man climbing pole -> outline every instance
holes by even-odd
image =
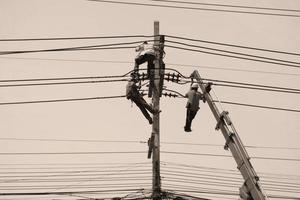
[[[199,102],[202,98],[202,94],[199,92],[198,91],[198,87],[199,87],[197,83],[193,83],[190,90],[188,92],[185,96],[188,100],[186,106],[187,110],[186,117],[186,123],[184,127],[184,129],[186,132],[190,132],[192,131],[191,128],[192,121],[196,115],[199,109]]]
[[[146,40],[145,42],[137,47],[136,47],[135,51],[138,52],[138,53],[135,59],[135,65],[134,70],[136,73],[139,69],[139,65],[143,64],[143,63],[147,62],[147,73],[149,78],[151,74],[151,70],[154,69],[155,65],[154,66],[155,54],[155,50],[154,52],[155,47],[147,42]]]
[[[144,99],[138,90],[138,86],[136,85],[137,79],[133,77],[132,79],[128,81],[126,88],[126,95],[127,99],[129,99],[137,105],[145,117],[149,122],[150,125],[151,123],[152,125],[153,121],[148,111],[153,114],[156,114],[161,111],[158,111],[154,110]]]

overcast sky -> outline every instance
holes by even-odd
[[[224,43],[298,53],[300,53],[300,18],[249,14],[219,12],[113,4],[79,0],[29,0],[25,1],[9,0],[0,0],[0,38],[38,38],[131,35],[153,35],[153,21],[159,21],[161,34],[172,35]],[[0,122],[1,126],[0,145],[0,153],[11,152],[59,152],[148,151],[146,143],[151,133],[151,127],[136,106],[125,98],[102,100],[15,105],[0,105]],[[14,79],[122,75],[133,69],[135,53],[133,48],[119,50],[102,50],[67,52],[58,52],[0,55],[0,79]],[[299,68],[224,57],[174,49],[165,48],[166,55],[164,60],[169,68],[173,68],[188,76],[196,69],[203,78],[217,79],[300,89],[300,72]],[[221,133],[215,130],[216,122],[207,104],[200,103],[201,108],[193,122],[191,134],[183,131],[186,99],[163,97],[161,101],[161,142],[183,143],[215,144],[219,146],[161,144],[161,149],[166,151],[232,155],[228,151],[224,151],[222,146],[225,142]],[[227,110],[244,144],[250,146],[300,148],[300,113],[222,104],[219,108]],[[27,101],[124,95],[126,82],[109,83],[0,88],[0,102]],[[0,155],[0,164],[28,164],[79,163],[122,163],[149,162],[146,154],[40,155]],[[242,89],[216,86],[214,92],[220,100],[300,110],[300,94],[293,94]],[[109,39],[62,41],[0,42],[0,51],[42,49],[127,42],[141,40],[140,39]],[[183,164],[234,170],[236,166],[233,158],[172,154],[161,154],[161,161]],[[300,177],[300,162],[259,159],[253,158],[251,161],[256,171],[266,173],[290,174]],[[293,9],[300,9],[300,2],[295,0],[284,0],[245,1],[229,0],[226,4]],[[300,159],[300,149],[277,149],[247,148],[250,157],[271,157]],[[300,62],[299,56],[294,56],[210,45],[212,47],[274,58]],[[8,140],[4,138],[29,139],[136,141],[132,143],[70,142],[19,140]],[[167,88],[183,93],[187,92],[189,85],[167,84]],[[18,199],[15,197],[0,197],[0,199]],[[189,42],[193,44],[204,45],[208,44]],[[230,190],[239,191],[236,186]],[[225,3],[220,0],[213,3]],[[0,193],[9,191],[0,189]],[[300,197],[297,193],[289,194]],[[151,99],[145,98],[150,103]],[[279,193],[285,195],[290,193]]]

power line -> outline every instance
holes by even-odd
[[[282,111],[295,112],[299,113],[300,111],[300,110],[294,109],[283,108],[277,107],[266,106],[251,104],[240,103],[236,102],[226,101],[221,101],[213,100],[213,102],[219,102],[225,104],[235,105],[242,106],[250,107],[259,108],[267,109],[276,110]]]
[[[155,37],[152,35],[117,35],[115,36],[93,36],[75,37],[57,37],[39,38],[16,38],[0,39],[0,42],[19,41],[49,41],[56,40],[86,40],[103,39],[109,39],[126,38],[144,38]]]
[[[16,192],[10,193],[6,193],[2,192],[1,191],[0,196],[24,196],[28,195],[32,196],[41,195],[62,195],[79,194],[88,194],[97,193],[118,192],[128,192],[140,190],[142,188],[139,188],[135,189],[121,189],[103,190],[94,190],[78,191],[54,192],[20,192],[14,193]]]
[[[115,78],[119,78],[126,77],[131,71],[123,75],[116,75],[98,76],[89,76],[71,77],[66,77],[48,78],[39,78],[21,79],[3,79],[1,80],[0,78],[0,83],[7,82],[26,82],[43,81],[51,81],[68,80],[72,80],[89,79],[98,79]]]
[[[117,189],[118,188],[125,188],[141,186],[141,185],[145,187],[146,186],[150,186],[152,185],[148,182],[144,182],[142,183],[138,183],[132,184],[134,183],[120,184],[121,183],[115,184],[104,184],[106,185],[101,184],[77,185],[67,185],[69,186],[75,189],[94,188],[102,189],[103,188]],[[45,189],[58,189],[62,187],[65,187],[66,185],[36,185],[34,186],[5,186],[0,190],[35,190],[40,189],[38,190]]]
[[[232,44],[217,42],[210,41],[206,40],[195,39],[186,37],[183,37],[171,35],[165,35],[166,37],[170,37],[170,38],[186,40],[188,41],[199,42],[211,44],[218,45],[226,46],[238,48],[261,51],[273,53],[284,54],[296,56],[300,56],[300,53],[289,52],[276,50],[267,49],[254,47],[245,46]]]
[[[277,110],[281,111],[294,112],[300,112],[300,110],[294,109],[285,108],[277,107],[266,106],[260,105],[250,104],[235,102],[215,100],[212,101],[215,102],[227,104],[242,106],[251,107],[266,109]],[[174,92],[181,95],[177,96],[179,98],[184,98],[184,94],[183,96],[181,93],[174,91],[172,92]]]
[[[76,155],[81,154],[85,155],[86,154],[135,154],[146,153],[146,151],[103,151],[99,152],[95,151],[97,152],[5,152],[1,152],[0,155]],[[162,151],[160,152],[168,154],[185,155],[205,156],[222,157],[229,157],[231,158],[233,156],[221,154],[200,153],[188,152],[182,152],[166,151]],[[300,161],[300,159],[289,158],[271,157],[261,157],[253,156],[250,158],[257,159],[275,160],[280,161]]]
[[[253,87],[245,86],[241,86],[235,85],[225,84],[213,83],[214,86],[229,87],[238,88],[245,89],[260,90],[274,92],[286,93],[295,94],[300,94],[300,92],[289,91],[283,90],[268,89],[264,88]]]
[[[300,76],[300,74],[293,73],[277,72],[266,71],[258,70],[250,70],[234,68],[219,67],[205,66],[199,66],[197,63],[197,65],[172,63],[166,63],[164,64],[171,65],[172,65],[180,67],[187,67],[202,68],[220,70],[232,71],[245,72],[255,73],[270,74],[279,75],[296,76]],[[0,56],[0,59],[11,59],[30,60],[37,60],[54,61],[73,62],[78,62],[105,63],[112,63],[131,64],[134,62],[126,61],[121,61],[105,60],[101,60],[81,59],[68,59],[48,58],[36,58],[14,57],[8,57]]]
[[[68,99],[61,99],[45,100],[27,101],[8,102],[0,102],[0,106],[11,105],[29,104],[46,103],[66,102],[79,101],[99,100],[105,99],[109,99],[122,98],[127,97],[124,95],[118,95],[120,96],[115,96],[97,97],[80,98]],[[277,107],[264,106],[251,104],[247,104],[234,102],[224,101],[220,101],[220,104],[221,103],[234,105],[245,106],[251,107],[268,109],[284,111],[293,112],[300,112],[300,110],[283,108]],[[219,102],[219,101],[214,100],[214,102]]]
[[[221,172],[222,174],[224,173],[236,175],[240,175],[237,170],[225,169],[223,168],[207,167],[196,165],[184,164],[173,162],[162,162],[162,164],[167,166],[169,165],[174,166],[178,166],[182,167],[187,168],[190,170],[192,169],[198,171],[202,169],[214,171],[212,172]],[[279,174],[275,173],[259,172],[259,174],[268,175],[280,176],[295,177],[299,176],[300,175],[292,174]]]
[[[288,64],[276,62],[264,60],[257,59],[244,57],[237,56],[225,54],[211,52],[205,51],[194,49],[181,47],[170,45],[165,45],[165,47],[187,51],[189,51],[201,53],[214,55],[219,56],[234,58],[239,59],[253,61],[265,63],[278,65],[290,67],[296,68],[300,68],[300,66],[298,65]]]
[[[75,155],[84,154],[82,155],[89,154],[135,154],[146,153],[146,151],[100,151],[96,152],[5,152],[7,153],[1,152],[0,155]]]
[[[50,142],[48,141],[55,142],[82,142],[101,143],[134,143],[144,144],[148,143],[146,141],[132,140],[106,140],[88,139],[90,140],[84,139],[56,139],[28,138],[14,138],[8,137],[10,138],[4,137],[0,137],[0,140],[7,140],[26,141],[45,141]],[[199,143],[194,143],[174,142],[167,142],[162,141],[161,143],[163,144],[172,145],[179,145],[198,146],[204,146],[219,147],[223,147],[224,145],[217,144]],[[294,147],[287,147],[269,146],[265,146],[247,145],[243,145],[247,148],[264,149],[269,149],[288,150],[300,150],[300,148]]]
[[[268,60],[281,62],[293,64],[297,64],[299,65],[300,63],[298,62],[289,61],[285,60],[272,58],[263,56],[260,56],[249,54],[237,52],[225,50],[222,49],[212,48],[204,46],[189,44],[181,42],[174,41],[170,40],[166,40],[166,42],[173,43],[173,44],[177,44],[185,46],[197,48],[209,50],[222,52],[225,53],[235,54],[238,55],[251,57],[256,58]]]
[[[277,11],[297,12],[300,12],[300,10],[290,9],[273,8],[265,7],[248,6],[232,5],[225,4],[209,3],[202,3],[196,2],[184,1],[166,0],[151,0],[149,1],[163,2],[174,3],[183,4],[200,5],[210,6],[223,7],[243,8],[250,9],[268,10]]]
[[[0,140],[9,140],[26,141],[45,141],[50,142],[48,141],[55,142],[80,142],[97,143],[139,143],[143,144],[147,142],[146,141],[130,140],[100,140],[94,139],[96,140],[89,139],[91,140],[83,139],[50,139],[32,138],[5,138],[1,137]]]
[[[189,155],[200,156],[204,156],[221,157],[230,157],[230,158],[233,156],[221,154],[216,154],[202,153],[186,152],[181,152],[165,151],[161,151],[161,153],[171,154],[182,155]],[[264,159],[269,160],[286,161],[300,161],[300,159],[288,158],[272,157],[261,157],[253,156],[250,158],[257,159]]]
[[[5,84],[7,85],[2,84],[2,86],[0,83],[0,88],[5,87],[16,87],[33,86],[41,86],[58,85],[65,85],[82,84],[92,84],[99,83],[116,82],[121,82],[128,81],[128,79],[116,79],[112,80],[102,80],[84,81],[80,81],[64,82],[60,82],[42,83],[38,83],[16,84]]]
[[[96,177],[78,178],[66,178],[68,177],[62,178],[50,178],[52,179],[46,178],[33,178],[15,179],[1,180],[0,184],[1,183],[16,183],[14,182],[23,183],[57,183],[76,182],[106,182],[125,181],[147,181],[151,179],[151,176],[149,175],[145,176],[139,176],[135,177],[129,176],[124,176],[114,177],[110,176],[103,178],[103,176]]]
[[[30,53],[36,53],[47,52],[70,51],[77,51],[94,50],[115,50],[128,49],[132,49],[136,47],[134,46],[125,46],[123,47],[105,47],[89,48],[67,49],[53,49],[35,50],[17,51],[4,51],[0,52],[0,56],[3,55],[19,54]]]
[[[275,89],[280,90],[288,90],[298,92],[300,92],[300,89],[296,88],[292,88],[282,87],[266,85],[259,84],[247,83],[243,82],[229,81],[225,80],[211,79],[205,78],[202,80],[217,82],[219,82],[233,84],[249,86],[259,87]]]
[[[213,144],[197,143],[191,143],[175,142],[161,142],[162,144],[177,145],[186,145],[199,146],[203,146],[222,147],[225,145]],[[263,146],[247,145],[243,145],[247,148],[255,148],[270,149],[274,149],[285,150],[283,149],[290,150],[300,150],[300,148],[294,147],[284,147],[268,146]],[[1,141],[1,137],[0,139]]]
[[[93,45],[79,46],[60,48],[45,49],[31,50],[26,50],[8,51],[0,51],[0,55],[16,54],[27,53],[31,53],[48,52],[65,51],[69,51],[88,50],[99,50],[118,49],[134,48],[137,46],[122,46],[125,45],[139,44],[145,41],[135,41],[131,42],[113,43],[107,44]],[[150,40],[148,41],[152,41],[154,40]]]
[[[152,164],[149,162],[137,162],[123,163],[125,162],[119,163],[114,162],[112,163],[103,162],[99,163],[89,163],[83,162],[85,163],[50,163],[44,164],[38,163],[40,164],[34,163],[27,163],[12,164],[8,164],[0,163],[0,165],[7,165],[12,166],[16,165],[27,166],[45,166],[74,166],[79,165],[84,166],[89,165],[87,166],[94,165],[118,165],[116,166],[122,165],[120,166],[127,165],[125,166],[130,165],[149,164]]]
[[[45,100],[27,101],[9,102],[0,102],[0,106],[3,105],[12,105],[29,104],[46,103],[66,102],[81,101],[98,100],[106,99],[110,99],[123,98],[127,96],[123,95],[119,95],[117,96],[112,96],[94,97],[82,98],[64,99],[59,99]]]
[[[208,11],[219,12],[235,13],[244,14],[252,14],[259,15],[272,16],[291,17],[300,17],[300,15],[292,14],[282,14],[278,13],[262,12],[261,12],[241,11],[225,9],[213,9],[207,8],[191,7],[183,6],[165,5],[157,4],[141,3],[125,2],[117,1],[99,0],[89,0],[87,1],[91,1],[103,3],[110,3],[117,4],[130,5],[154,7],[169,8],[181,9],[196,10]]]

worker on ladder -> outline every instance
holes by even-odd
[[[197,83],[193,83],[190,90],[186,93],[185,97],[189,99],[188,100],[186,106],[187,110],[186,115],[186,122],[184,128],[184,129],[186,132],[190,132],[192,131],[191,128],[192,121],[196,115],[199,109],[199,102],[202,98],[202,94],[199,92],[198,91],[198,87],[199,87]]]
[[[152,124],[153,122],[153,121],[148,111],[153,114],[156,114],[161,111],[158,111],[154,110],[153,107],[146,102],[143,97],[139,92],[138,90],[138,86],[136,85],[137,81],[137,79],[133,77],[132,78],[132,79],[128,81],[128,83],[126,87],[126,98],[129,99],[137,105],[147,120],[148,120],[149,124]]]

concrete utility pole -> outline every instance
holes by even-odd
[[[210,84],[205,84],[199,74],[198,71],[194,71],[191,76],[191,77],[196,79],[213,114],[217,121],[216,131],[220,129],[226,141],[224,148],[227,149],[229,148],[237,164],[237,167],[241,173],[245,181],[240,190],[240,198],[247,200],[267,200],[267,196],[264,193],[260,184],[259,178],[254,169],[250,161],[250,157],[249,157],[245,148],[231,120],[228,115],[227,110],[220,113],[211,96],[209,93],[211,88],[210,89]]]
[[[161,188],[160,165],[160,137],[159,139],[160,134],[159,113],[154,115],[153,114],[152,136],[153,140],[152,149],[153,154],[152,159],[153,169],[152,167],[153,173],[153,191],[152,198],[155,200],[160,200]],[[155,48],[156,54],[157,56],[154,62],[155,66],[154,72],[154,76],[149,76],[155,79],[153,80],[154,84],[152,89],[152,103],[155,110],[160,110],[160,84],[163,84],[160,80],[161,72],[160,68],[161,69],[163,65],[162,58],[162,52],[163,44],[161,44],[161,37],[163,37],[159,35],[159,22],[155,20],[154,25],[154,47],[158,47],[160,48]]]

